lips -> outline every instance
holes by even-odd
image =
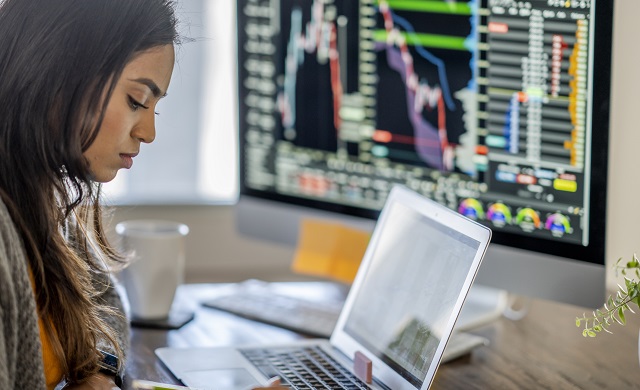
[[[137,153],[131,153],[129,154],[125,153],[121,153],[120,156],[121,159],[123,164],[123,168],[128,169],[132,168],[133,162],[133,158],[139,154]]]

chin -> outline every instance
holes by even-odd
[[[94,173],[92,176],[92,180],[95,182],[102,183],[107,183],[113,180],[116,176],[118,171],[117,170],[115,171],[111,171]]]

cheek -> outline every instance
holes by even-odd
[[[104,159],[115,153],[119,152],[119,146],[125,141],[128,136],[128,125],[125,120],[125,116],[113,110],[108,109],[106,114],[96,137],[93,143],[89,147],[84,154],[89,161],[94,163]]]
[[[114,105],[109,105],[98,134],[95,143],[99,142],[105,146],[108,145],[115,145],[126,140],[129,136],[133,123],[131,120],[131,114],[129,109],[111,107]]]
[[[120,107],[112,102],[107,107],[100,130],[100,134],[104,133],[109,134],[111,138],[120,135],[118,134],[124,133],[127,126],[127,119],[130,115],[130,110],[126,107]]]

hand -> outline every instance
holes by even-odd
[[[120,390],[120,388],[115,385],[114,378],[101,373],[97,373],[90,377],[84,382],[80,384],[69,384],[64,386],[62,390]]]

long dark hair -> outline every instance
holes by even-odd
[[[67,378],[72,381],[81,380],[97,370],[97,339],[109,340],[120,354],[113,332],[99,317],[110,310],[96,301],[97,292],[91,281],[93,273],[105,272],[105,268],[89,254],[94,251],[100,257],[117,261],[120,256],[109,246],[102,229],[98,184],[92,182],[88,163],[82,155],[96,138],[109,98],[126,64],[145,50],[178,42],[174,2],[167,0],[0,0],[0,197],[7,206],[24,242],[29,266],[35,280],[36,298],[39,314],[53,343],[54,350],[63,363]]]

